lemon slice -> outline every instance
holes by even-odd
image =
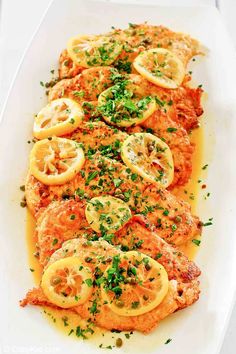
[[[94,231],[99,232],[105,231],[114,232],[120,229],[131,217],[131,212],[127,204],[123,201],[117,198],[107,195],[103,195],[105,196],[101,196],[93,198],[87,204],[85,212],[86,218],[91,227]]]
[[[167,144],[160,139],[154,135],[149,133],[135,133],[137,134],[130,135],[124,142],[121,149],[121,157],[124,163],[134,172],[140,175],[147,181],[158,184],[160,186],[166,188],[172,183],[174,175],[174,165],[171,151]]]
[[[30,154],[30,171],[33,176],[44,184],[49,185],[63,184],[68,181],[74,178],[74,177],[80,170],[83,165],[85,160],[84,153],[82,149],[78,143],[72,140],[63,138],[54,137],[50,139],[44,139],[40,141],[36,142]]]
[[[42,279],[41,286],[44,293],[51,302],[56,305],[63,308],[68,308],[76,306],[84,303],[91,295],[93,287],[92,286],[92,282],[93,280],[91,270],[87,267],[85,267],[79,258],[71,256],[73,257],[64,258],[57,261],[49,266],[44,272]]]
[[[102,297],[113,312],[123,316],[137,316],[150,311],[159,305],[163,300],[168,291],[168,276],[164,267],[153,259],[141,253],[135,251],[125,252],[122,256],[114,256],[112,264],[106,270],[104,274],[104,281],[102,284]]]
[[[102,115],[105,121],[111,124],[116,125],[122,127],[127,127],[140,124],[148,118],[156,109],[156,104],[155,99],[149,96],[143,97],[143,90],[139,87],[135,85],[132,81],[126,80],[115,85],[109,88],[100,94],[98,100],[98,108]]]
[[[67,46],[68,53],[71,58],[75,63],[87,68],[93,66],[100,66],[109,65],[113,63],[120,53],[122,49],[122,45],[113,38],[109,36],[93,35],[79,35],[70,39]]]
[[[46,105],[38,114],[35,119],[33,130],[34,136],[38,139],[43,139],[54,135],[59,136],[63,135],[68,134],[75,130],[81,122],[84,116],[83,111],[80,105],[76,102],[70,99],[66,98],[61,98],[53,101]]]
[[[174,89],[178,87],[182,82],[184,78],[185,74],[185,70],[184,66],[182,62],[175,54],[168,50],[163,48],[156,48],[141,52],[135,59],[133,64],[136,70],[144,77],[149,81],[157,85],[165,88]]]

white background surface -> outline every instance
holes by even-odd
[[[1,0],[0,47],[0,111],[20,60],[28,43],[37,27],[41,17],[51,0]],[[169,4],[174,3],[175,5],[179,3],[188,4],[198,4],[215,5],[216,2],[224,19],[224,21],[236,48],[236,24],[235,20],[236,8],[236,0],[221,0],[217,1],[209,0],[186,0],[178,1],[174,0],[156,1],[157,4]],[[236,306],[235,306],[221,352],[221,354],[235,354],[236,350]],[[39,59],[40,61],[40,55],[44,54],[40,52]]]

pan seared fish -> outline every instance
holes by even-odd
[[[98,237],[103,237],[115,245],[120,245],[122,250],[130,251],[131,250],[137,250],[148,255],[155,259],[158,255],[158,261],[168,270],[171,261],[171,268],[168,272],[169,275],[173,269],[172,279],[181,279],[182,282],[187,282],[196,278],[201,273],[193,262],[189,261],[181,252],[177,252],[175,248],[162,239],[159,234],[159,230],[155,229],[144,215],[136,215],[118,231],[113,234],[97,234],[92,230],[85,217],[85,208],[86,202],[72,199],[64,201],[56,202],[52,202],[48,207],[41,211],[37,219],[36,236],[40,259],[40,263],[46,265],[50,257],[55,251],[61,247],[64,241],[74,238],[86,237],[89,239],[95,239]]]
[[[86,199],[103,194],[109,194],[122,199],[128,204],[134,214],[141,213],[147,217],[150,221],[158,230],[159,235],[170,243],[176,244],[181,244],[197,235],[201,232],[201,224],[198,217],[192,215],[190,205],[176,197],[167,190],[157,189],[157,187],[144,181],[138,176],[133,181],[131,171],[118,161],[100,155],[94,154],[85,163],[82,171],[72,180],[62,185],[50,186],[45,185],[29,174],[26,183],[26,196],[27,204],[34,216],[42,208],[50,204],[52,201],[75,197]],[[121,183],[117,189],[116,185],[117,177]]]
[[[119,70],[130,73],[133,69],[131,64],[135,58],[141,51],[153,48],[160,47],[168,49],[174,52],[183,62],[186,65],[192,57],[201,53],[199,42],[186,34],[174,32],[163,26],[156,26],[145,24],[130,24],[129,28],[123,30],[121,29],[115,29],[107,34],[123,43],[123,50],[116,60],[114,64]],[[64,50],[61,54],[59,61],[59,75],[60,79],[73,77],[84,70],[84,68],[73,63],[68,54],[67,50]]]
[[[160,108],[164,108],[167,116],[183,128],[188,132],[199,126],[199,117],[203,114],[203,109],[201,105],[201,99],[203,91],[200,87],[194,88],[188,87],[189,76],[187,76],[181,86],[175,90],[159,87],[147,81],[139,75],[133,74],[129,75],[125,75],[124,78],[129,78],[136,81],[136,83],[144,88],[144,95],[149,95],[157,97]],[[107,88],[113,85],[120,76],[117,70],[112,67],[96,67],[94,68],[86,69],[80,74],[70,79],[63,79],[50,89],[48,99],[51,101],[58,98],[67,97],[75,100],[84,105],[85,111],[90,107],[92,110],[96,110],[98,95]]]
[[[21,306],[31,305],[46,306],[59,309],[68,309],[87,322],[87,327],[94,324],[108,330],[150,332],[167,316],[196,302],[200,295],[199,283],[200,269],[177,248],[200,234],[202,224],[197,216],[192,215],[190,205],[171,193],[173,189],[185,185],[191,177],[194,146],[190,140],[189,133],[199,126],[199,119],[203,112],[201,101],[203,91],[201,87],[191,88],[187,66],[192,57],[201,53],[200,43],[186,34],[174,32],[165,27],[130,23],[127,29],[113,29],[101,37],[71,38],[67,50],[62,51],[59,61],[59,81],[51,83],[48,98],[49,102],[59,98],[69,98],[80,104],[84,113],[77,116],[64,101],[69,102],[81,111],[77,104],[67,99],[51,103],[47,108],[58,104],[49,118],[39,126],[45,132],[46,139],[36,144],[30,156],[30,168],[25,185],[26,203],[37,222],[34,237],[38,260],[43,270],[40,286],[29,291],[21,302]],[[56,140],[58,145],[68,144],[80,151],[77,155],[68,148],[71,159],[68,163],[66,154],[60,154],[61,146],[55,154],[51,145]],[[126,159],[126,154],[138,156],[148,171],[144,174],[142,169],[135,169],[135,158]],[[156,165],[160,165],[158,170],[160,177],[165,176],[165,166],[162,159],[166,159],[168,165],[167,184],[156,177]],[[48,180],[48,165],[61,179]],[[42,179],[37,172],[36,164],[45,166]],[[40,151],[45,145],[52,149],[52,155]],[[126,151],[127,138],[137,141]],[[57,127],[59,121],[65,123],[60,133]],[[140,148],[138,140],[142,136],[144,149]],[[150,178],[149,168],[152,164],[154,178]],[[84,39],[89,47],[80,50]],[[145,135],[129,136],[136,133],[152,133]],[[151,145],[146,139],[160,142]],[[131,111],[127,117],[124,107]],[[116,112],[122,119],[116,121]],[[54,135],[71,140],[57,139]],[[165,48],[157,50],[146,51],[153,48]],[[54,162],[60,167],[53,169]],[[68,170],[63,174],[65,168],[70,163]],[[35,176],[49,185],[41,183]],[[88,67],[79,66],[76,62]]]
[[[176,311],[192,304],[199,298],[199,283],[197,279],[187,282],[182,282],[179,277],[173,278],[174,270],[176,266],[173,260],[169,259],[167,271],[169,278],[169,289],[163,301],[156,307],[152,310],[142,315],[134,316],[122,316],[112,311],[109,307],[101,298],[101,292],[100,287],[95,285],[91,297],[83,304],[70,309],[76,312],[83,318],[93,322],[101,327],[110,330],[135,330],[147,333],[154,329],[163,318]],[[93,241],[89,241],[82,237],[64,242],[61,248],[54,252],[49,261],[49,265],[60,259],[71,256],[78,256],[85,261],[89,259],[88,265],[92,270],[95,275],[96,273],[95,269],[99,269],[99,274],[103,273],[106,268],[111,262],[115,255],[122,255],[121,251],[103,240]],[[21,306],[25,306],[29,304],[43,306],[45,305],[55,307],[47,298],[44,294],[41,288],[35,288],[27,293],[26,298],[21,301]],[[168,252],[160,244],[160,250],[168,260]],[[161,258],[158,260],[161,262]]]
[[[199,125],[198,118],[202,113],[201,102],[202,89],[192,89],[186,86],[183,86],[175,90],[171,90],[160,88],[144,79],[139,75],[132,74],[127,77],[142,90],[144,96],[154,96],[157,100],[157,110],[139,126],[128,130],[130,133],[139,131],[142,129],[149,131],[161,138],[168,144],[172,152],[175,166],[175,175],[172,187],[176,185],[183,185],[187,183],[191,175],[192,169],[192,155],[194,151],[194,147],[190,142],[187,131],[197,127]],[[94,118],[99,117],[99,112],[97,109],[97,96],[107,87],[111,86],[113,81],[111,79],[115,75],[112,68],[106,67],[99,67],[85,70],[79,75],[72,79],[63,80],[56,84],[51,90],[49,94],[49,100],[64,97],[68,97],[76,100],[83,106],[85,113],[85,119],[93,120]]]

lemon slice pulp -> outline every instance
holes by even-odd
[[[84,153],[82,149],[78,143],[72,140],[63,138],[54,137],[50,139],[44,139],[40,141],[36,142],[30,154],[30,171],[33,176],[46,185],[50,185],[63,184],[74,178],[77,173],[79,172],[83,165],[85,160]]]
[[[165,88],[174,89],[181,85],[185,75],[185,70],[184,66],[182,62],[175,54],[168,50],[163,48],[156,48],[141,52],[135,59],[133,64],[136,70],[144,77],[149,81],[157,85]]]
[[[162,187],[166,188],[172,183],[174,175],[174,165],[171,151],[167,144],[160,139],[154,135],[149,133],[138,133],[131,135],[126,139],[122,145],[121,152],[121,156],[124,163],[134,172],[138,174],[142,177],[147,181],[157,184]]]
[[[105,196],[101,196],[93,198],[87,204],[85,212],[86,218],[91,227],[94,231],[99,232],[105,231],[114,232],[120,229],[131,217],[131,212],[127,204],[123,201],[117,198],[107,195],[103,195]]]
[[[102,115],[105,121],[111,124],[116,125],[122,127],[127,127],[140,124],[148,118],[156,109],[156,103],[154,98],[149,96],[143,97],[143,90],[137,86],[131,81],[126,80],[115,85],[109,88],[100,94],[98,100],[98,108]]]
[[[38,114],[35,119],[33,130],[34,136],[38,139],[43,139],[54,135],[59,136],[71,133],[78,127],[82,120],[84,116],[83,111],[81,107],[78,103],[73,100],[66,98],[61,98],[53,101],[46,105]]]
[[[141,253],[134,251],[130,251],[121,255],[114,256],[112,264],[106,270],[104,274],[105,281],[102,284],[102,297],[104,301],[106,301],[111,310],[119,315],[126,316],[137,316],[143,314],[152,310],[160,304],[163,300],[168,291],[168,276],[164,267],[153,259]]]
[[[117,41],[110,36],[94,35],[79,35],[70,39],[67,46],[68,53],[72,60],[76,63],[84,67],[100,66],[109,65],[113,63],[120,53],[122,49],[122,45]]]
[[[44,272],[42,279],[41,286],[43,291],[49,300],[54,304],[60,307],[64,308],[68,308],[76,306],[84,303],[91,296],[92,290],[92,280],[93,280],[91,271],[88,267],[84,266],[80,259],[72,256],[72,257],[63,258],[51,264]]]

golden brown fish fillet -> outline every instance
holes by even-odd
[[[192,169],[192,156],[194,148],[190,141],[187,133],[183,126],[190,129],[198,126],[198,117],[195,111],[194,103],[183,94],[190,92],[188,88],[182,87],[176,90],[167,90],[159,88],[145,80],[139,75],[130,75],[130,79],[138,86],[142,88],[144,96],[149,95],[157,97],[160,104],[152,116],[142,123],[142,128],[150,130],[159,137],[164,139],[169,146],[172,152],[174,160],[175,172],[174,180],[172,184],[172,188],[177,185],[183,185],[187,183],[191,175]],[[74,85],[67,87],[67,83],[62,81],[68,81],[68,80],[62,80],[52,89],[48,99],[62,97],[58,93],[62,90],[64,96],[73,98],[75,92],[79,92],[79,88],[76,89]],[[85,109],[86,118],[99,115],[96,111],[96,100],[88,103]],[[91,97],[86,93],[83,97],[77,97],[81,104],[83,100],[96,99],[95,95]],[[140,126],[127,130],[131,133],[136,131],[140,131]],[[89,78],[93,73],[93,69],[86,70],[90,71]],[[105,72],[108,76],[109,69],[107,67]],[[81,135],[78,129],[77,140]],[[76,78],[69,81],[76,80],[79,82],[80,78]],[[94,92],[100,92],[100,86]],[[87,75],[85,70],[81,75]],[[104,82],[109,86],[109,80]],[[104,131],[110,130],[104,126]],[[89,79],[83,80],[90,83]],[[172,102],[171,106],[167,103]],[[104,81],[106,76],[104,73]],[[104,69],[98,69],[103,71]],[[81,92],[87,92],[85,90]],[[200,96],[199,103],[200,105]]]
[[[59,60],[59,68],[58,72],[60,80],[61,79],[72,78],[81,73],[85,68],[74,63],[69,56],[67,51],[65,48],[60,55]]]
[[[149,82],[140,75],[132,74],[127,77],[140,88],[142,88],[143,95],[145,96],[149,95],[157,98],[157,102],[159,106],[159,110],[169,119],[169,122],[174,121],[188,132],[189,131],[199,126],[199,118],[203,113],[203,109],[201,105],[201,99],[203,91],[201,87],[193,88],[189,87],[188,84],[191,78],[188,76],[186,76],[181,86],[176,89],[168,89],[157,86]],[[145,127],[145,121],[144,124]]]
[[[38,212],[40,208],[47,206],[50,202],[77,195],[82,199],[92,198],[92,197],[103,194],[109,194],[120,198],[127,202],[133,213],[144,213],[158,229],[159,235],[170,243],[177,244],[183,243],[197,235],[201,232],[201,227],[199,219],[191,214],[191,209],[189,204],[177,198],[168,191],[159,189],[155,186],[143,181],[141,177],[135,175],[135,181],[132,177],[132,172],[119,162],[96,154],[86,161],[83,170],[72,180],[63,185],[55,186],[46,186],[29,174],[26,183],[26,196],[27,204],[34,216]],[[115,185],[118,178],[120,183],[119,189]]]
[[[114,66],[118,68],[122,72],[126,72],[128,73],[135,72],[131,64],[135,58],[141,51],[158,47],[162,47],[172,51],[181,59],[185,66],[186,66],[190,59],[194,56],[201,53],[199,42],[188,35],[187,34],[174,32],[167,28],[162,26],[156,26],[145,24],[132,24],[126,29],[115,29],[108,34],[123,44],[123,50],[114,63]],[[68,54],[67,50],[64,50],[61,54],[59,61],[59,77],[60,79],[73,77],[82,71],[82,67],[73,63]]]
[[[84,148],[86,154],[90,153],[91,154],[100,151],[103,155],[111,158],[115,157],[120,160],[120,148],[122,143],[129,135],[125,132],[120,130],[115,127],[110,126],[101,121],[96,121],[92,122],[85,122],[78,127],[75,131],[65,137],[76,141],[83,144]]]
[[[116,245],[121,245],[122,250],[137,250],[155,259],[164,266],[168,273],[169,279],[174,279],[180,282],[187,283],[197,278],[201,273],[200,269],[181,252],[180,252],[173,246],[169,244],[158,235],[158,230],[152,228],[147,219],[141,215],[136,215],[131,218],[129,222],[120,229],[115,235],[111,242]]]
[[[199,125],[199,119],[203,113],[203,108],[201,104],[201,99],[203,91],[201,87],[193,88],[190,87],[185,83],[176,90],[169,90],[170,97],[168,102],[173,102],[171,118],[181,126],[188,132],[198,127]]]
[[[201,105],[201,98],[203,90],[200,87],[196,88],[192,88],[188,86],[189,77],[187,75],[182,85],[176,89],[166,89],[155,85],[149,82],[139,75],[131,75],[126,77],[129,78],[140,87],[142,87],[144,96],[149,95],[157,97],[161,108],[171,120],[175,122],[188,131],[199,126],[199,117],[203,114],[203,109]],[[72,79],[61,80],[49,91],[49,101],[63,97],[69,97],[85,105],[85,110],[89,108],[89,110],[95,111],[97,104],[97,96],[108,87],[114,84],[114,79],[117,72],[113,67],[97,67],[89,69],[85,69],[81,74],[76,76]],[[90,104],[86,103],[89,100]]]
[[[94,290],[92,296],[82,305],[72,308],[83,318],[89,320],[106,329],[127,330],[135,330],[147,333],[154,329],[162,319],[177,310],[188,306],[196,301],[199,296],[199,283],[196,279],[188,283],[182,283],[177,280],[170,280],[168,292],[161,304],[151,311],[139,316],[128,317],[115,314],[101,299],[100,287],[94,285]],[[98,267],[103,273],[109,263],[112,261],[112,257],[122,252],[110,245],[105,241],[88,241],[85,239],[81,238],[67,241],[63,244],[61,249],[57,250],[51,257],[48,265],[53,263],[58,260],[70,256],[78,256],[86,262],[87,256],[91,260],[88,265],[95,275],[95,268]],[[25,299],[20,302],[23,307],[28,304],[53,306],[47,298],[40,288],[29,291]],[[92,312],[91,307],[96,302],[96,310]]]
[[[64,97],[68,97],[77,101],[81,103],[88,101],[97,101],[98,95],[110,86],[114,84],[113,80],[112,80],[114,73],[118,73],[114,68],[106,66],[102,67],[95,67],[85,70],[80,74],[71,79],[64,79],[60,81],[54,86],[51,89],[48,97],[49,101],[59,98]]]
[[[49,206],[42,211],[37,219],[36,234],[37,243],[40,257],[40,262],[45,265],[48,261],[49,257],[60,247],[64,241],[74,238],[85,236],[90,239],[99,236],[90,227],[85,218],[85,210],[86,202],[72,199],[64,201],[52,202]],[[133,250],[137,249],[153,258],[159,255],[160,261],[167,268],[171,261],[171,266],[174,270],[173,274],[169,271],[171,275],[171,279],[180,279],[184,282],[194,279],[200,274],[199,269],[180,252],[176,252],[176,249],[169,245],[160,237],[162,234],[159,229],[153,227],[149,220],[142,215],[137,215],[132,217],[130,221],[123,226],[121,230],[115,233],[115,236],[110,238],[113,244],[121,245],[123,250]],[[183,236],[183,242],[187,236]],[[184,232],[184,227],[180,227]],[[150,216],[154,219],[154,215]]]
[[[160,138],[164,139],[169,146],[173,155],[175,172],[174,179],[169,188],[169,189],[186,184],[191,176],[192,168],[192,155],[194,148],[190,142],[186,131],[173,121],[162,110],[158,110],[142,124],[142,127],[138,126],[133,128],[127,129],[129,133],[144,131],[151,128],[153,133]],[[94,153],[98,148],[105,156],[120,158],[119,149],[122,143],[128,136],[125,132],[120,131],[101,122],[97,122],[93,123],[83,123],[77,130],[67,137],[77,141],[83,143],[86,151],[94,149]]]
[[[110,33],[113,37],[124,42],[124,50],[128,54],[131,49],[137,48],[141,48],[143,50],[160,47],[168,49],[175,53],[181,60],[184,64],[186,66],[189,60],[194,56],[198,54],[201,54],[200,45],[198,41],[192,38],[187,34],[175,32],[163,26],[155,26],[145,23],[143,24],[130,24],[128,28],[123,30],[119,29],[114,29],[114,31]]]
[[[64,241],[78,237],[88,233],[90,235],[94,232],[89,226],[85,217],[85,202],[77,200],[71,199],[63,201],[50,203],[48,207],[40,210],[37,216],[37,221],[35,235],[37,247],[39,251],[39,259],[40,263],[45,265],[48,261],[51,255],[58,249],[59,249]],[[74,218],[70,218],[72,214]]]

